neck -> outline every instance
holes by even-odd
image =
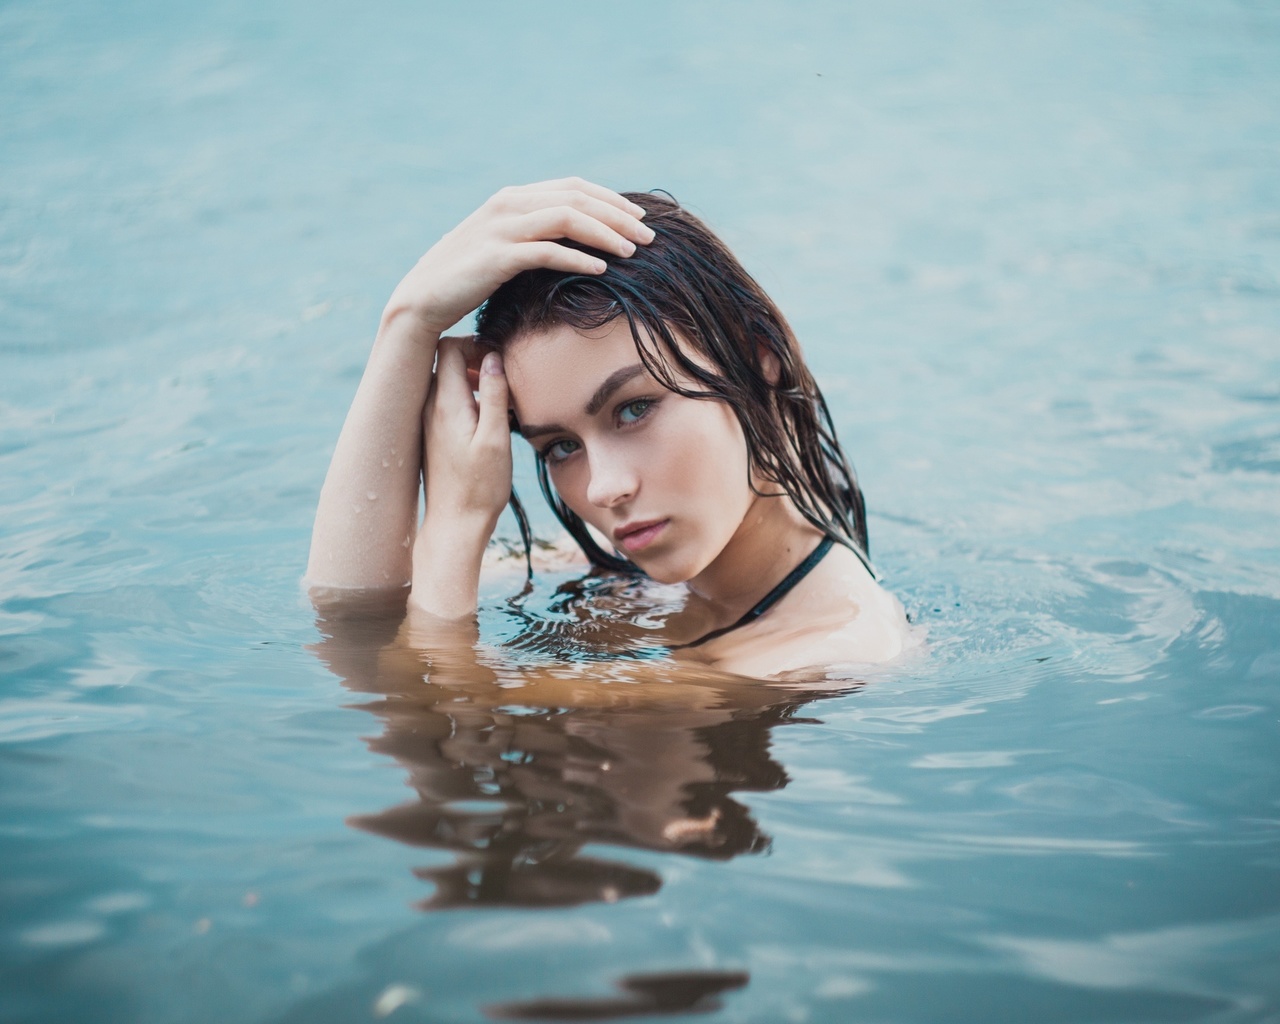
[[[757,497],[753,501],[739,528],[715,560],[687,583],[691,593],[714,608],[717,615],[734,618],[744,613],[788,575],[821,541],[823,534],[806,521],[787,497]]]

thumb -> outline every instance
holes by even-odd
[[[501,356],[496,352],[491,351],[485,355],[480,367],[479,384],[479,416],[476,433],[486,438],[501,437],[506,438],[509,432],[508,417],[508,389]]]

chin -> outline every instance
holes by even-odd
[[[650,559],[640,558],[633,559],[651,580],[664,584],[677,584],[687,582],[696,576],[705,566],[677,556],[673,553],[672,555]]]

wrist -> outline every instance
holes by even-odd
[[[430,284],[432,277],[425,273],[420,261],[397,285],[384,307],[383,322],[401,318],[409,318],[427,332],[439,336],[452,327],[461,315],[442,309],[439,296],[434,294]]]
[[[497,523],[498,515],[452,509],[447,510],[436,508],[429,502],[415,542],[415,557],[426,556],[433,563],[479,565]]]
[[[415,607],[445,619],[463,618],[474,613],[477,604],[481,564],[492,528],[476,517],[460,517],[446,524],[440,515],[433,516],[429,511],[414,543],[411,593],[410,600]]]
[[[426,481],[427,492],[422,525],[434,532],[453,536],[461,540],[478,542],[480,546],[486,544],[498,522],[506,505],[505,499],[500,505],[490,506],[483,496],[458,494],[451,496],[446,493],[448,488],[437,483],[432,477]],[[434,484],[436,493],[430,493]]]
[[[399,299],[394,293],[384,307],[379,322],[379,335],[406,333],[420,340],[429,340],[433,342],[439,338],[451,324],[441,324],[438,317],[433,317],[430,310],[418,303]]]

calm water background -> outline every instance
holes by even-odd
[[[89,3],[11,0],[0,6],[0,805],[0,1021],[468,1021],[500,1003],[608,997],[625,976],[695,971],[723,1002],[683,1002],[730,1021],[1256,1021],[1280,1019],[1280,476],[1280,6],[1267,2],[650,3],[636,9],[589,4]],[[563,715],[512,694],[509,708],[433,705],[366,665],[339,679],[309,649],[320,634],[298,586],[316,494],[384,298],[419,253],[499,185],[567,173],[625,188],[666,187],[720,230],[780,303],[804,341],[870,497],[873,555],[933,644],[930,657],[880,674],[867,689],[795,707],[698,718],[673,708]],[[617,825],[624,800],[599,782],[616,761],[641,793],[671,785],[654,825]],[[468,871],[502,833],[540,900]],[[682,846],[672,807],[737,829],[718,847]],[[538,859],[568,828],[583,840],[561,875]],[[556,784],[549,796],[513,773],[521,757]],[[484,626],[503,628],[498,588]]]

